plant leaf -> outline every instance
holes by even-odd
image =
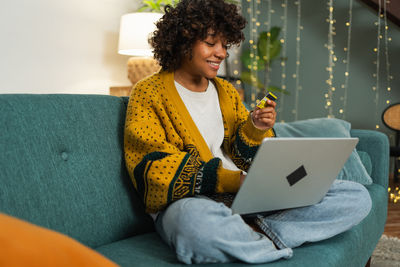
[[[280,27],[275,27],[277,26],[273,27],[270,30],[270,36],[271,42],[275,41],[278,37],[280,33],[281,29]]]
[[[252,85],[254,84],[257,88],[261,89],[265,87],[264,86],[259,80],[257,76],[252,75],[252,73],[248,71],[242,71],[240,79],[242,80],[242,82]]]
[[[277,40],[274,40],[270,48],[270,57],[269,61],[270,61],[278,57],[280,53],[282,46],[280,40],[276,39]]]
[[[289,94],[291,93],[286,90],[280,88],[276,86],[269,86],[267,89],[268,91],[273,92],[278,92],[282,93],[286,95],[291,95]]]
[[[141,7],[136,11],[139,12],[143,12],[148,11],[146,10],[150,7],[147,6],[143,6]]]
[[[159,11],[161,10],[160,6],[157,2],[146,0],[144,0],[143,3],[148,5],[151,9],[153,11]]]
[[[257,60],[253,58],[258,55],[253,55],[253,57],[251,57],[251,52],[250,50],[246,50],[242,52],[241,59],[242,63],[246,69],[251,70],[252,67],[256,66],[257,70],[256,71],[260,70],[264,70],[265,68],[266,63],[263,59],[259,58]]]
[[[269,39],[267,35],[268,34],[267,32],[263,32],[258,41],[258,49],[259,57],[265,61],[269,62],[274,59],[279,55],[282,45],[281,46],[280,40],[276,39],[273,41],[272,40],[268,41]]]

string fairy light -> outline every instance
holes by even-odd
[[[295,101],[294,108],[292,112],[294,115],[294,120],[298,120],[298,116],[299,96],[299,91],[302,89],[300,85],[300,77],[299,73],[300,69],[300,60],[301,58],[300,53],[301,29],[302,31],[301,20],[301,0],[297,0],[294,5],[297,5],[297,21],[296,42],[296,73],[292,75],[294,76],[292,77],[296,79],[295,93],[296,91],[295,97]]]
[[[264,83],[265,89],[268,90],[270,81],[270,73],[271,69],[270,62],[270,49],[271,42],[270,38],[267,38],[267,42],[266,47],[267,45],[266,54],[264,60],[268,61],[267,62],[265,70]],[[267,20],[265,23],[265,24],[267,27],[268,37],[270,37],[271,23],[271,15],[273,11],[271,6],[272,2],[272,0],[267,0]],[[265,91],[264,94],[266,93]]]
[[[327,20],[329,25],[328,36],[328,44],[326,45],[328,52],[328,66],[326,69],[328,73],[328,78],[326,82],[328,86],[328,91],[325,95],[325,99],[326,103],[325,108],[328,112],[327,118],[334,118],[333,109],[333,94],[336,89],[333,82],[334,79],[333,72],[337,58],[334,52],[334,46],[333,37],[335,34],[334,29],[335,31],[334,25],[336,21],[335,21],[333,17],[334,9],[333,4],[333,0],[328,0],[327,6],[328,4],[329,16]]]
[[[391,92],[391,81],[393,77],[390,72],[389,51],[389,47],[388,43],[392,40],[391,39],[388,35],[387,11],[387,3],[390,3],[390,1],[383,0],[384,2],[383,8],[384,30],[385,51],[386,73],[386,89],[388,93],[388,99],[386,100],[386,104],[389,105],[390,103],[389,96]],[[393,191],[391,187],[389,185],[388,189],[389,197],[389,201],[393,203],[400,203],[400,190],[398,186],[394,187]],[[391,139],[394,139],[394,135],[392,134],[390,135]]]
[[[376,61],[374,62],[376,65],[376,71],[373,75],[376,79],[376,84],[372,88],[372,89],[375,93],[375,101],[374,99],[375,105],[375,120],[376,124],[374,128],[379,129],[380,127],[378,123],[379,118],[378,117],[379,94],[380,73],[380,41],[382,37],[381,32],[381,8],[382,8],[381,4],[381,0],[378,0],[378,20],[375,24],[377,25],[377,46],[373,49],[376,54]]]
[[[283,21],[282,32],[282,39],[280,39],[280,41],[282,46],[281,53],[282,51],[281,64],[281,88],[282,90],[286,90],[287,85],[286,84],[286,68],[287,46],[287,22],[288,18],[287,16],[288,4],[288,0],[281,0],[284,2],[280,5],[283,9],[283,16],[281,17]],[[280,104],[277,110],[279,115],[283,113],[284,109],[284,93],[282,92],[280,96]],[[285,120],[281,120],[282,123]]]
[[[390,186],[388,189],[389,196],[389,200],[394,203],[400,202],[400,191],[399,187],[395,187],[393,191],[392,190]]]
[[[351,44],[352,22],[352,20],[353,0],[349,0],[349,17],[347,22],[346,23],[347,28],[348,26],[347,37],[347,44],[344,50],[346,53],[346,59],[342,62],[347,65],[346,66],[344,76],[345,74],[344,80],[344,84],[342,84],[343,94],[343,105],[341,109],[339,109],[339,113],[342,114],[342,119],[345,119],[346,117],[347,100],[350,71],[350,60]]]
[[[389,1],[384,0],[384,9],[383,7],[384,15],[384,27],[385,39],[384,37],[385,43],[385,52],[386,72],[386,89],[389,95],[391,91],[391,81],[393,78],[393,77],[390,72],[389,52],[389,47],[388,42],[392,41],[390,37],[388,37],[388,32],[387,13],[387,3],[391,1],[387,0]],[[389,105],[391,100],[387,99],[386,102],[387,105]]]
[[[240,61],[238,60],[241,51],[240,46],[235,46],[228,52],[232,53],[233,51],[234,55],[234,60],[232,61],[232,65],[233,69],[232,73],[226,73],[229,75],[226,75],[230,78],[231,74],[235,81],[235,87],[240,88],[242,88],[242,82],[239,78],[240,74],[240,69],[241,69],[240,65]],[[239,6],[240,10],[241,13],[242,11],[242,6],[241,2],[240,2],[236,4]]]
[[[258,21],[258,14],[260,13],[258,9],[258,4],[260,4],[260,0],[247,0],[250,4],[248,11],[250,15],[250,39],[249,41],[250,49],[251,65],[247,67],[250,69],[251,83],[251,105],[250,103],[251,108],[255,108],[256,94],[258,89],[257,85],[258,67],[257,56],[258,58],[257,49],[257,41],[256,43],[258,32],[258,28],[260,25]]]

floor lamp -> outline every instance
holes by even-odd
[[[152,74],[160,69],[160,67],[157,62],[153,57],[152,51],[148,41],[149,36],[156,28],[155,23],[164,15],[160,13],[140,12],[136,13],[132,13],[126,14],[121,17],[118,52],[119,54],[133,56],[128,59],[127,65],[128,69],[128,78],[131,82],[133,86],[140,80],[147,76]]]

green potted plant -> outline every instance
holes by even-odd
[[[164,7],[167,5],[175,6],[179,1],[180,0],[144,0],[143,2],[142,0],[142,5],[138,10],[138,12],[153,12],[164,13]]]
[[[282,46],[278,37],[281,29],[278,27],[273,27],[269,32],[265,31],[261,32],[258,37],[256,51],[252,51],[248,49],[242,52],[241,59],[244,69],[241,74],[241,79],[243,83],[255,87],[257,90],[257,98],[263,97],[266,91],[279,92],[286,94],[289,92],[271,84],[266,89],[267,80],[268,78],[267,73],[272,62],[280,57],[280,54]],[[264,71],[264,82],[261,82],[259,78]]]

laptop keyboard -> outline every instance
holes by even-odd
[[[215,193],[211,194],[206,194],[207,197],[217,202],[223,203],[224,204],[228,207],[230,208],[232,205],[234,198],[236,194],[232,193]]]

